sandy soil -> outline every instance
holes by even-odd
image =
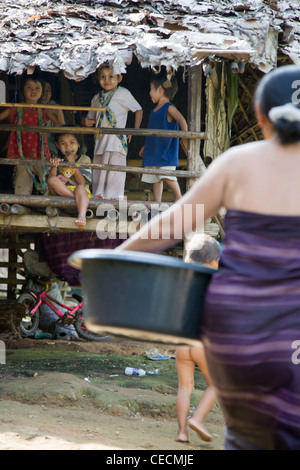
[[[175,360],[162,361],[166,370],[170,370],[170,376],[173,381],[172,387],[166,383],[164,374],[156,377],[156,388],[151,386],[151,377],[126,378],[125,382],[121,384],[123,361],[120,366],[116,365],[100,380],[88,366],[89,362],[80,363],[77,370],[75,362],[79,354],[90,353],[92,359],[106,357],[111,364],[115,364],[114,360],[144,357],[145,351],[156,348],[160,353],[175,353],[174,346],[139,342],[113,336],[111,341],[106,343],[72,342],[45,340],[18,340],[5,339],[7,354],[6,365],[0,365],[0,450],[7,450],[143,450],[175,450],[179,451],[210,450],[221,450],[223,441],[223,419],[217,404],[206,419],[207,427],[214,439],[209,443],[202,442],[195,432],[190,431],[190,442],[186,444],[175,442],[177,427],[175,408],[176,388],[174,380]],[[60,352],[61,361],[54,363],[53,354]],[[151,361],[151,368],[162,366],[158,361]],[[43,360],[42,366],[34,356],[39,353]],[[69,362],[65,362],[64,353],[68,355]],[[74,364],[74,368],[70,368],[70,364]]]

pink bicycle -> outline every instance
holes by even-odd
[[[60,326],[66,326],[73,325],[79,337],[88,341],[106,341],[111,337],[107,336],[101,336],[88,330],[85,326],[83,316],[83,304],[81,295],[73,294],[72,296],[78,303],[75,307],[64,304],[55,299],[48,294],[49,286],[58,280],[43,280],[40,278],[36,277],[35,282],[45,285],[45,288],[40,292],[30,289],[21,293],[17,300],[17,302],[25,306],[25,314],[20,324],[21,333],[25,336],[34,336],[34,334],[38,328],[41,316],[41,312],[40,308],[43,303],[47,305],[57,317],[57,320],[53,322],[53,329],[55,329],[55,325],[58,321]],[[60,306],[64,311],[60,311]]]

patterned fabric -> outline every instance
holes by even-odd
[[[278,450],[285,449],[300,449],[300,364],[296,364],[292,359],[294,342],[300,340],[300,217],[268,215],[231,210],[226,214],[226,240],[221,257],[219,271],[215,274],[207,292],[202,331],[209,367],[225,417],[228,430],[228,435],[225,448]]]
[[[7,157],[10,159],[15,159],[50,160],[50,154],[45,134],[43,134],[36,132],[21,132],[11,131]],[[23,125],[42,126],[47,123],[48,117],[43,109],[25,108],[11,108],[9,116],[9,120],[11,124]],[[44,193],[47,192],[47,186],[45,178],[47,171],[46,167],[41,167],[41,171],[38,172],[40,177],[34,172],[30,166],[26,166],[27,172],[32,176],[34,184],[37,190]]]
[[[125,240],[111,239],[100,240],[94,232],[88,233],[83,233],[73,232],[71,233],[63,233],[57,234],[53,233],[49,234],[44,233],[39,236],[39,261],[43,261],[48,263],[51,270],[58,276],[66,279],[70,286],[81,286],[81,271],[70,266],[67,261],[69,256],[73,253],[78,250],[94,248],[113,249],[120,245]]]
[[[103,90],[99,94],[99,99],[101,106],[106,108],[104,112],[101,112],[97,126],[100,127],[103,120],[104,115],[105,112],[105,114],[109,123],[111,127],[116,128],[117,126],[117,121],[115,115],[113,111],[109,106],[109,104],[113,96],[117,89],[117,88],[106,94]],[[128,148],[127,141],[127,140],[125,135],[120,135],[116,136],[120,139],[123,148],[127,155]]]
[[[41,160],[41,145],[40,134],[36,132],[21,132],[22,146],[23,152],[26,159],[33,159]],[[39,116],[36,108],[24,108],[23,111],[22,124],[25,126],[39,126]],[[20,158],[16,132],[12,130],[10,137],[7,157],[11,159],[18,159]],[[17,108],[10,108],[9,120],[10,124],[16,125],[18,122],[18,112]],[[50,161],[50,154],[45,134],[43,132],[42,136],[44,144],[44,152],[46,160]],[[48,123],[48,118],[43,108],[42,113],[43,124]]]
[[[47,169],[46,167],[41,167],[40,180],[37,174],[33,172],[31,167],[26,165],[25,167],[27,171],[33,179],[34,184],[37,190],[45,193],[47,189],[46,179]],[[25,158],[23,151],[21,132],[16,132],[17,137],[17,141],[20,158],[24,160]],[[43,139],[42,134],[38,134],[40,141],[41,152],[40,157],[41,160],[45,160],[44,142]],[[17,112],[18,116],[18,120],[17,124],[22,126],[23,122],[23,110],[21,107]],[[39,126],[43,126],[43,118],[41,109],[37,109],[38,115]]]

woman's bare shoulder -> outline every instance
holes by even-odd
[[[267,149],[267,145],[266,141],[256,141],[232,147],[225,151],[213,160],[214,166],[219,167],[227,167],[233,165],[245,165],[246,160],[250,160],[252,161],[265,153]]]
[[[222,155],[227,157],[228,158],[236,158],[239,156],[255,155],[261,150],[265,149],[268,145],[267,141],[263,140],[259,141],[251,142],[232,147],[225,151]]]

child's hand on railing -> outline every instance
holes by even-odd
[[[53,157],[55,158],[51,158],[50,161],[53,165],[53,166],[58,167],[60,162],[64,162],[64,160],[57,157]]]

